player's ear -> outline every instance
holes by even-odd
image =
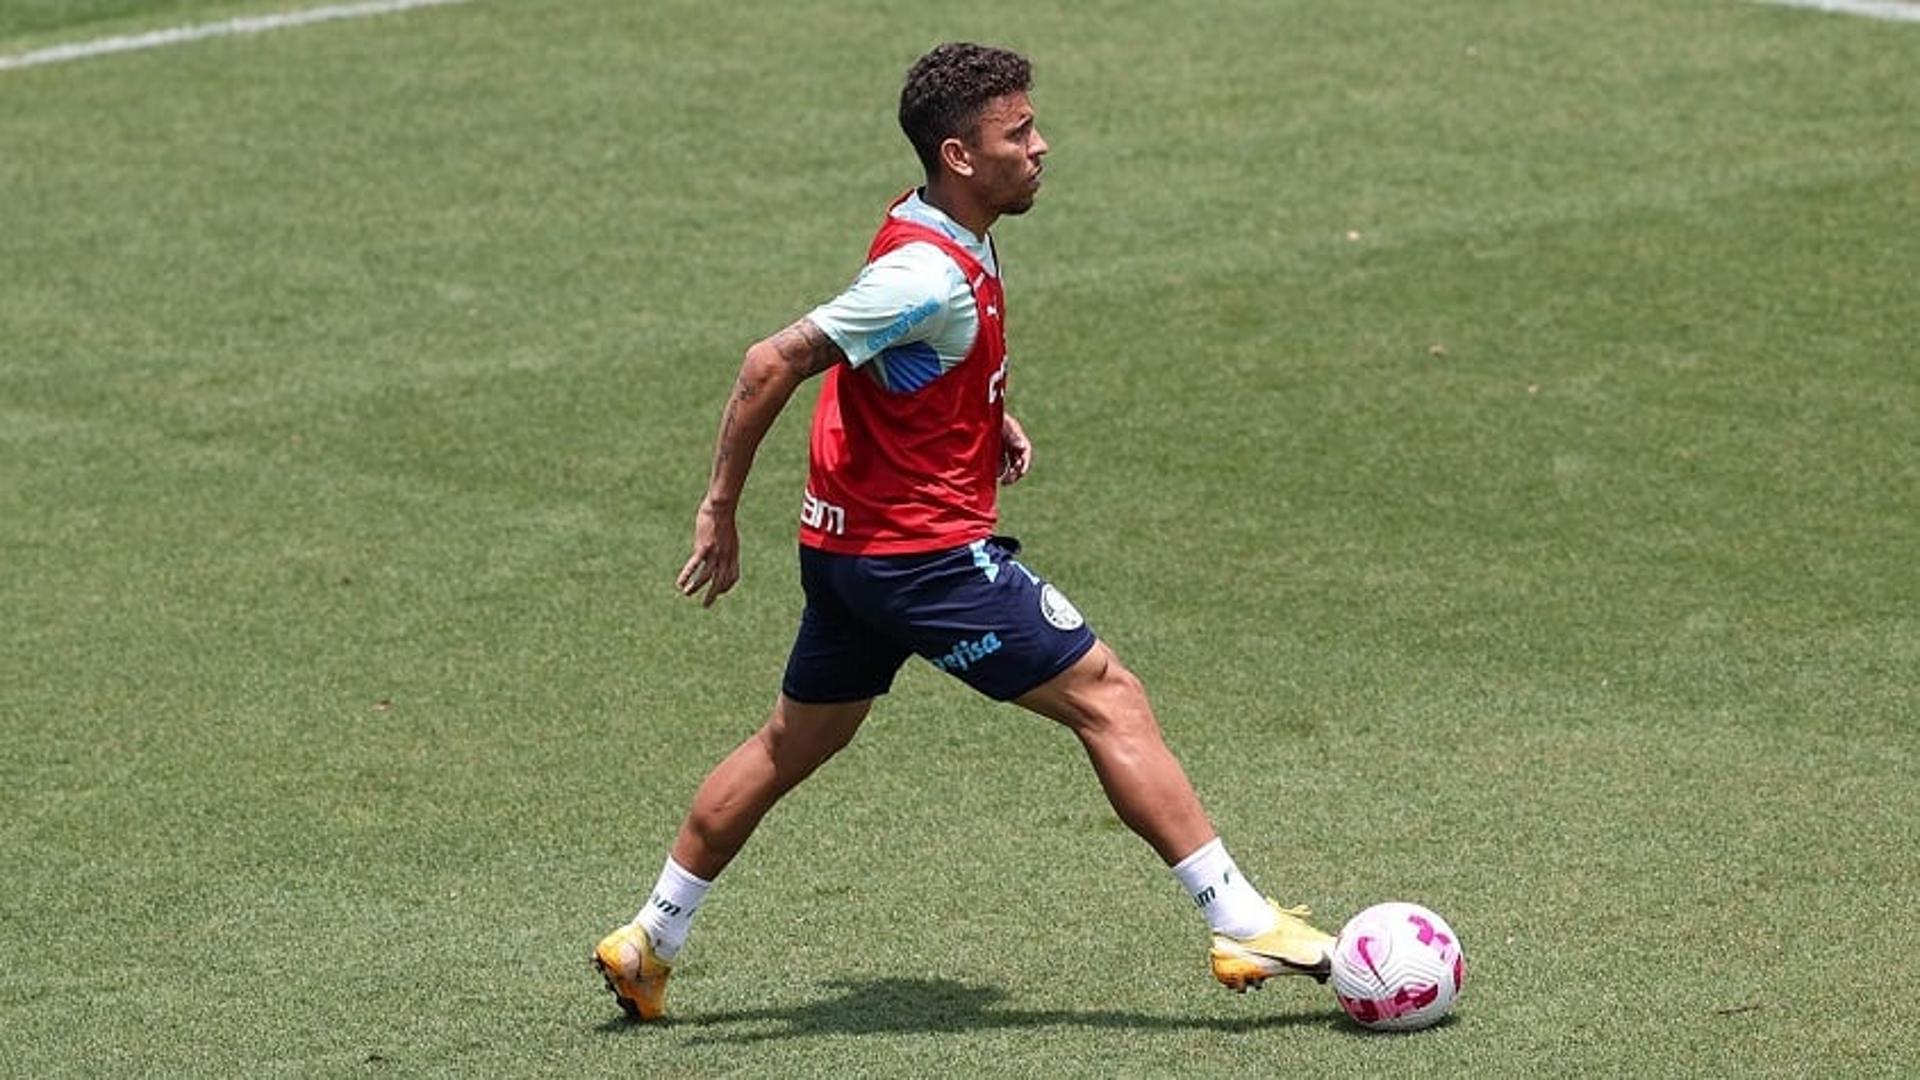
[[[970,154],[962,140],[956,137],[945,139],[939,146],[939,157],[944,166],[950,171],[961,176],[971,176],[974,172]]]

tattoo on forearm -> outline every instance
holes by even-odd
[[[782,359],[803,378],[819,374],[845,358],[841,350],[810,320],[802,318],[775,335],[770,342]]]
[[[720,455],[723,459],[730,454],[737,420],[737,402],[730,401],[723,417],[722,426],[718,442]]]

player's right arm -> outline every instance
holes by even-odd
[[[692,596],[706,588],[702,606],[710,606],[739,580],[739,541],[735,518],[737,504],[758,447],[797,387],[805,380],[847,359],[839,346],[806,317],[748,348],[720,423],[709,486],[696,515],[692,553],[676,580],[682,594]]]

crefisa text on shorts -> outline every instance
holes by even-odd
[[[942,670],[951,672],[966,671],[972,666],[1001,649],[1002,643],[996,633],[989,631],[977,640],[963,640],[956,642],[950,651],[944,655],[930,658],[931,662]]]

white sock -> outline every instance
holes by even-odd
[[[656,955],[663,961],[670,962],[684,946],[693,916],[713,883],[693,875],[669,856],[649,899],[633,920],[647,929]]]
[[[1172,867],[1172,871],[1203,913],[1214,931],[1234,937],[1244,938],[1256,936],[1272,928],[1277,923],[1272,908],[1242,873],[1217,837]]]

